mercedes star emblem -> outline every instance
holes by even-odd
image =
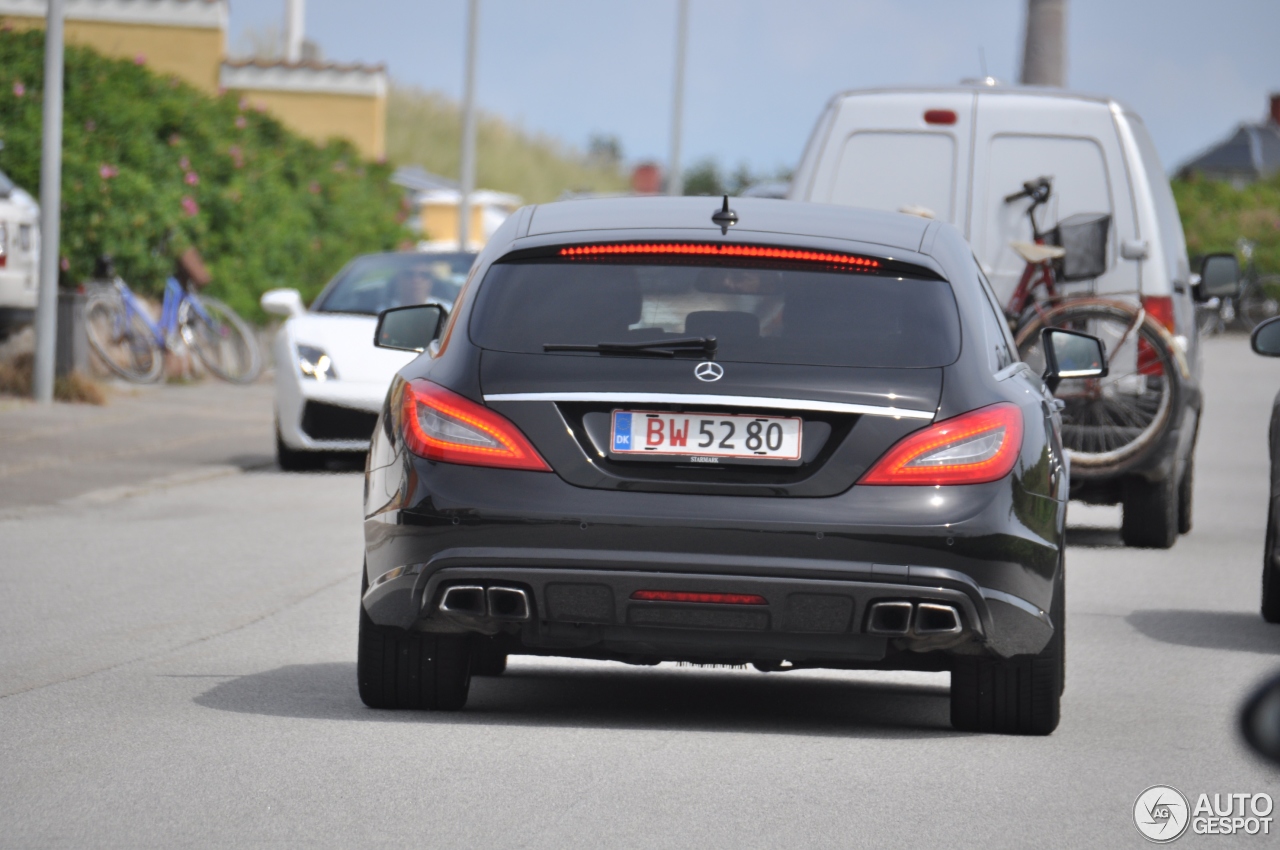
[[[722,378],[724,374],[724,369],[717,363],[709,361],[705,361],[698,364],[694,371],[696,377],[700,380],[706,382],[713,382]]]

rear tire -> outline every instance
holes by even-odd
[[[1001,659],[962,656],[955,659],[951,673],[950,716],[952,727],[961,731],[1022,735],[1049,735],[1059,725],[1061,696],[1065,688],[1065,586],[1062,560],[1050,613],[1054,628],[1053,637],[1038,655]]]
[[[498,650],[492,638],[484,636],[475,636],[472,644],[471,671],[473,676],[495,677],[500,675],[507,669],[508,655]]]
[[[1179,487],[1173,477],[1154,482],[1138,477],[1125,478],[1123,489],[1123,512],[1121,536],[1126,547],[1168,549],[1176,543],[1179,527]]]
[[[1188,459],[1187,465],[1183,475],[1179,482],[1178,493],[1178,534],[1188,534],[1192,529],[1193,496],[1194,476],[1194,457]]]
[[[323,465],[324,457],[322,453],[296,450],[289,447],[285,444],[277,427],[276,436],[276,453],[278,466],[284,471],[292,472],[309,471],[317,469]]]
[[[1261,612],[1264,620],[1270,623],[1280,623],[1280,539],[1280,528],[1277,528],[1280,511],[1280,498],[1273,498],[1270,505],[1263,560]]]
[[[358,642],[357,673],[359,694],[365,705],[375,709],[458,710],[466,704],[471,676],[468,636],[424,633],[376,625],[370,619],[361,601]]]

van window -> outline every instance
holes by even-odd
[[[951,134],[865,131],[850,135],[842,152],[831,199],[832,203],[896,212],[906,207],[924,207],[937,219],[954,224],[954,207],[956,144]]]
[[[1009,246],[1011,240],[1031,241],[1031,229],[1026,217],[1027,200],[1004,204],[1004,197],[1021,190],[1024,182],[1043,176],[1051,177],[1053,193],[1049,203],[1038,212],[1039,227],[1047,231],[1057,222],[1075,213],[1097,213],[1114,214],[1110,184],[1103,151],[1094,139],[1074,137],[1001,134],[993,137],[990,143],[986,192],[987,223],[980,255],[993,280],[997,294],[1003,298],[1011,294],[1026,264]]]

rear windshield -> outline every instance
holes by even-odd
[[[869,275],[838,271],[678,265],[623,265],[535,260],[494,264],[485,277],[470,327],[473,340],[484,349],[542,354],[544,344],[587,344],[714,336],[718,345],[717,361],[876,367],[936,367],[953,363],[960,351],[959,316],[950,286],[946,281]]]

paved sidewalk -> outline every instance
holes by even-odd
[[[47,406],[0,395],[0,512],[51,504],[106,491],[120,495],[155,479],[195,480],[236,470],[268,466],[274,463],[272,384],[267,381],[240,387],[209,379],[194,385],[111,386],[107,405],[100,407],[59,403]]]

